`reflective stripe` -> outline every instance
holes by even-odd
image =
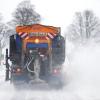
[[[24,38],[29,34],[25,33],[22,35],[21,34],[21,38]]]
[[[54,33],[49,33],[55,37],[57,35]]]
[[[20,32],[18,34],[20,35],[24,32]]]
[[[47,37],[45,38],[48,40],[51,38]]]
[[[48,40],[48,39],[53,39],[57,35],[53,33],[46,33],[45,34],[41,32],[41,33],[40,32],[37,32],[38,33],[37,36],[38,36],[39,33],[41,34],[41,36],[38,37],[43,37],[42,35],[44,35],[44,37],[46,37],[46,39]],[[30,34],[24,32],[19,32],[18,34],[20,35],[21,38],[29,39],[30,36]],[[36,35],[35,35],[36,33],[33,33],[33,37],[35,37]],[[47,37],[46,34],[47,34]]]
[[[48,36],[52,39],[55,38],[49,33],[48,32]]]
[[[25,39],[25,40],[29,39],[29,37],[28,35]]]

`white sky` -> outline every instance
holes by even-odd
[[[100,17],[100,13],[99,8],[100,4],[100,0],[31,0],[32,4],[36,5],[35,6],[36,11],[41,15],[43,19],[42,18],[42,23],[48,25],[50,25],[61,26],[62,28],[63,29],[68,26],[71,22],[74,15],[76,11],[83,11],[85,9],[93,10],[95,14],[99,17]],[[13,11],[14,11],[17,6],[22,0],[0,0],[0,12],[1,12],[3,16],[5,21],[7,22],[7,21],[11,20],[11,15]]]

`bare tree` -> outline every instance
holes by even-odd
[[[3,40],[4,39],[3,35],[4,37],[4,29],[5,25],[2,21],[2,16],[0,12],[0,65],[1,63],[2,58],[3,60],[2,47],[4,43]]]
[[[35,12],[34,8],[34,4],[33,6],[29,0],[24,0],[26,1],[22,1],[17,7],[14,13],[13,14],[14,20],[13,18],[13,23],[16,25],[28,25],[36,23],[39,23],[41,19],[40,15],[39,14]]]
[[[3,19],[1,13],[0,15],[0,40],[3,38],[1,38],[3,35],[3,33],[5,25],[2,20]]]
[[[69,27],[68,34],[68,36],[70,40],[76,42],[74,41],[79,42],[83,42],[90,39],[91,38],[95,38],[96,36],[100,31],[100,22],[98,18],[96,17],[92,11],[87,10],[83,12],[84,13],[79,12],[75,14],[75,18],[73,22]]]
[[[1,41],[2,41],[4,37],[5,25],[2,21],[2,15],[0,13],[0,44],[1,46]]]

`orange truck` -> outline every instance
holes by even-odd
[[[9,52],[8,54],[8,49],[6,49],[6,81],[9,80],[14,84],[19,83],[21,83],[21,81],[25,81],[27,83],[32,83],[36,82],[38,83],[45,82],[49,84],[51,86],[61,86],[62,82],[63,84],[61,77],[62,64],[64,63],[65,57],[65,40],[63,36],[61,36],[61,31],[60,27],[49,26],[38,24],[32,24],[34,25],[22,26],[17,26],[16,29],[16,34],[10,36],[10,41]],[[8,60],[10,60],[12,64],[10,65],[9,66]]]

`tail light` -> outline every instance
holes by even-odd
[[[14,67],[12,71],[14,72],[12,73],[22,73],[22,69],[19,67],[15,68]]]
[[[17,68],[16,71],[18,73],[20,73],[22,71],[21,68]]]
[[[60,73],[60,69],[53,69],[53,74],[59,74]]]

